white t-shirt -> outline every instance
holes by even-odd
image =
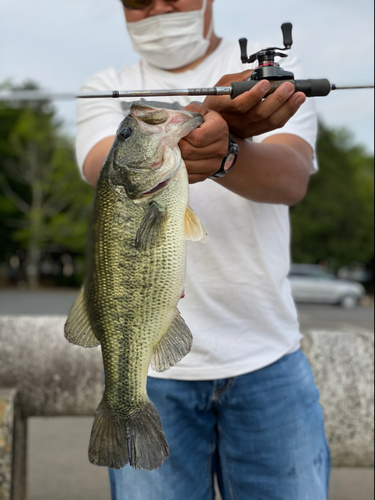
[[[183,380],[209,380],[233,377],[259,369],[273,363],[286,354],[298,350],[301,338],[296,310],[287,277],[290,264],[290,235],[288,206],[253,202],[237,195],[211,180],[190,186],[190,204],[208,231],[210,238],[208,245],[188,242],[186,297],[179,302],[180,311],[194,337],[192,351],[174,367],[161,374],[150,371],[150,376]],[[172,73],[158,69],[141,60],[131,67],[124,67],[119,72],[111,68],[90,78],[83,87],[83,91],[212,87],[225,74],[237,73],[253,66],[241,64],[238,45],[224,40],[214,52],[197,68],[181,73]],[[78,101],[77,159],[81,172],[85,158],[95,144],[106,137],[114,135],[132,99],[91,99]],[[317,123],[314,102],[309,98],[293,118],[281,129],[252,138],[257,143],[274,134],[287,133],[300,136],[315,149]],[[177,101],[182,107],[193,101],[204,100],[194,97],[164,97],[159,99],[171,107]],[[284,68],[295,73],[296,78],[303,78],[301,69],[290,56],[283,64]],[[258,51],[260,47],[253,45],[248,48],[251,53]],[[314,159],[313,172],[318,168]]]

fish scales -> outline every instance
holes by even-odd
[[[186,200],[169,207],[170,217],[168,221],[166,239],[160,247],[153,247],[139,258],[139,251],[134,247],[135,236],[144,216],[142,206],[137,207],[132,200],[118,198],[117,193],[104,187],[108,184],[105,178],[100,181],[103,185],[95,210],[95,220],[91,247],[95,262],[93,266],[95,270],[87,282],[87,306],[90,313],[90,320],[96,336],[101,342],[103,351],[111,354],[104,359],[106,379],[106,387],[105,398],[110,407],[117,408],[119,401],[126,401],[127,411],[134,412],[139,408],[132,402],[138,399],[135,394],[143,398],[142,383],[147,374],[152,348],[159,340],[170,324],[175,311],[169,305],[178,303],[184,284],[186,252],[186,241],[183,234],[185,211],[188,198],[187,183],[180,181],[180,176],[186,176],[186,169],[180,171],[165,192],[158,199],[158,203],[162,206],[174,199]],[[106,333],[111,325],[112,335],[102,335],[100,324],[106,324]],[[125,388],[115,382],[119,379],[134,381]],[[119,357],[115,365],[113,363],[113,352],[119,352]],[[103,245],[103,241],[112,241],[112,245]],[[103,233],[105,238],[98,238],[96,233]],[[106,293],[112,286],[112,294]]]
[[[163,371],[174,365],[189,352],[192,339],[190,331],[179,314],[177,304],[183,292],[186,263],[186,238],[198,241],[205,238],[205,231],[199,220],[188,206],[188,183],[186,169],[177,145],[180,139],[202,123],[201,114],[161,110],[137,103],[131,107],[130,114],[120,125],[113,145],[99,176],[91,225],[87,275],[83,288],[72,309],[65,326],[65,336],[71,342],[89,348],[101,344],[105,374],[105,390],[94,421],[89,448],[89,458],[92,463],[113,468],[121,468],[129,462],[135,468],[152,470],[162,465],[170,454],[158,412],[147,396],[146,385],[150,361],[155,370]]]

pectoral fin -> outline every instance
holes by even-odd
[[[177,363],[190,352],[192,344],[192,335],[189,329],[178,310],[176,310],[176,316],[169,329],[156,346],[155,346],[151,360],[151,365],[154,370],[161,373]]]
[[[153,245],[157,246],[161,246],[165,238],[166,234],[167,210],[159,206],[156,202],[152,202],[141,223],[136,236],[135,245],[138,250],[145,250],[149,248]]]
[[[196,241],[200,242],[204,244],[208,242],[209,238],[206,230],[203,226],[197,215],[195,213],[190,207],[187,207],[185,218],[185,234],[187,240]]]
[[[84,287],[83,287],[72,308],[64,328],[65,337],[69,342],[87,348],[98,347],[100,343],[97,338],[96,338],[89,322],[89,318],[86,307],[84,293]]]

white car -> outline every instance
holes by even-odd
[[[296,302],[310,302],[319,303],[338,304],[347,309],[352,309],[358,306],[362,298],[366,292],[364,287],[359,283],[338,279],[335,275],[319,265],[299,264],[292,264],[289,276],[293,297]]]

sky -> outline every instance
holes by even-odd
[[[119,0],[13,0],[0,0],[0,83],[8,79],[18,84],[30,79],[38,82],[44,90],[55,91],[77,92],[88,77],[111,66],[117,68],[134,63],[139,57],[133,51],[126,29],[122,8]],[[281,23],[289,21],[293,23],[293,53],[299,57],[308,78],[326,78],[338,85],[374,84],[374,32],[373,28],[374,0],[285,0],[261,2],[253,0],[214,0],[215,30],[219,36],[234,40],[244,37],[259,42],[264,46],[282,46]],[[374,151],[374,90],[356,91],[334,91],[327,97],[316,99],[319,116],[329,126],[349,128],[353,133],[355,142],[364,145],[370,153]],[[60,118],[64,119],[67,132],[74,136],[75,130],[76,102],[71,102],[56,103]]]

